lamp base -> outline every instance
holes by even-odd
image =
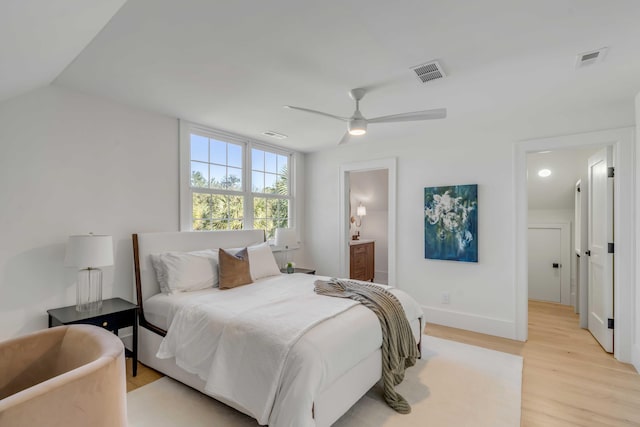
[[[78,271],[77,294],[76,311],[80,312],[93,311],[99,310],[102,306],[102,270],[95,268],[89,268]]]

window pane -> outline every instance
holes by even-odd
[[[215,188],[220,189],[227,188],[225,187],[226,181],[226,167],[224,166],[211,165],[211,176],[210,180],[211,184],[210,183],[211,188]]]
[[[265,152],[265,170],[266,172],[277,173],[278,169],[277,168],[277,156],[275,153]]]
[[[264,192],[264,173],[255,171],[253,171],[252,174],[252,191],[260,193]]]
[[[233,167],[242,168],[242,148],[240,145],[234,144],[229,143],[227,146],[228,150],[228,165]]]
[[[267,193],[275,193],[276,191],[276,183],[277,175],[268,173],[265,174],[265,187],[264,192]]]
[[[266,233],[267,238],[269,239],[275,237],[275,229],[274,222],[270,219],[269,218],[266,222],[266,226],[264,229]]]
[[[277,158],[277,172],[280,174],[286,175],[288,172],[288,157],[286,156],[278,155]]]
[[[211,195],[205,194],[194,193],[192,203],[192,219],[202,219],[211,218]]]
[[[213,221],[212,220],[210,229],[213,230],[226,230],[228,226],[228,222],[225,220],[215,220],[217,221]]]
[[[210,162],[220,164],[227,164],[227,158],[226,151],[227,143],[215,140],[210,138],[211,150],[211,155]]]
[[[264,151],[256,149],[252,149],[252,164],[251,166],[253,170],[264,171]]]
[[[226,184],[226,188],[233,190],[242,190],[242,169],[229,167],[227,170]]]
[[[289,193],[287,176],[279,175],[277,175],[276,178],[275,189],[275,193],[281,195],[288,195]]]
[[[192,227],[194,231],[202,231],[211,230],[211,221],[209,220],[194,220],[193,223]]]
[[[195,162],[191,161],[191,186],[194,187],[207,188],[209,179],[208,164],[206,163]]]
[[[191,156],[191,160],[196,160],[204,162],[208,162],[208,149],[209,147],[208,142],[208,138],[193,134],[191,134],[190,139]]]
[[[213,194],[212,197],[211,218],[219,219],[221,218],[225,218],[227,214],[227,203],[226,196],[222,195],[217,195]]]
[[[243,221],[237,220],[233,220],[229,222],[229,228],[235,230],[239,230],[243,229]]]
[[[283,200],[281,199],[276,201],[274,218],[287,221],[289,215],[288,212],[288,200]],[[282,226],[286,228],[286,225]]]
[[[284,218],[286,219],[278,219],[274,220],[275,229],[276,228],[287,228],[289,227],[288,223],[288,219]]]
[[[266,199],[262,198],[254,198],[254,218],[257,219],[263,219],[267,217],[266,204]],[[262,228],[260,227],[255,227],[254,225],[254,228]]]
[[[263,218],[261,219],[254,219],[254,229],[262,230],[266,230],[267,226],[267,220]]]
[[[227,196],[228,218],[232,220],[238,220],[243,221],[243,196]]]

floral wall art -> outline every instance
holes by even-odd
[[[424,193],[425,258],[432,259],[471,262],[478,262],[478,214],[477,185],[459,185],[457,186],[425,187]]]

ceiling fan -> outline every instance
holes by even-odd
[[[349,95],[356,103],[356,109],[351,117],[343,117],[305,108],[286,105],[285,108],[299,110],[305,112],[321,115],[349,123],[347,131],[338,144],[342,144],[348,142],[351,136],[357,136],[364,135],[367,131],[367,125],[370,123],[381,123],[411,121],[441,119],[446,117],[447,110],[444,108],[390,115],[370,119],[366,119],[361,113],[359,109],[359,101],[363,98],[366,93],[366,89],[362,88],[357,88],[349,91]]]

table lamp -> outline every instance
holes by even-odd
[[[295,229],[289,228],[277,228],[275,232],[275,247],[280,248],[285,252],[285,262],[284,267],[286,268],[288,264],[288,252],[293,249],[297,247],[298,243]]]
[[[92,311],[100,309],[102,305],[102,270],[96,267],[113,266],[113,245],[112,236],[88,234],[89,235],[78,235],[70,236],[67,244],[64,264],[66,266],[79,268],[77,284],[77,293],[76,310],[80,312],[87,311]]]

